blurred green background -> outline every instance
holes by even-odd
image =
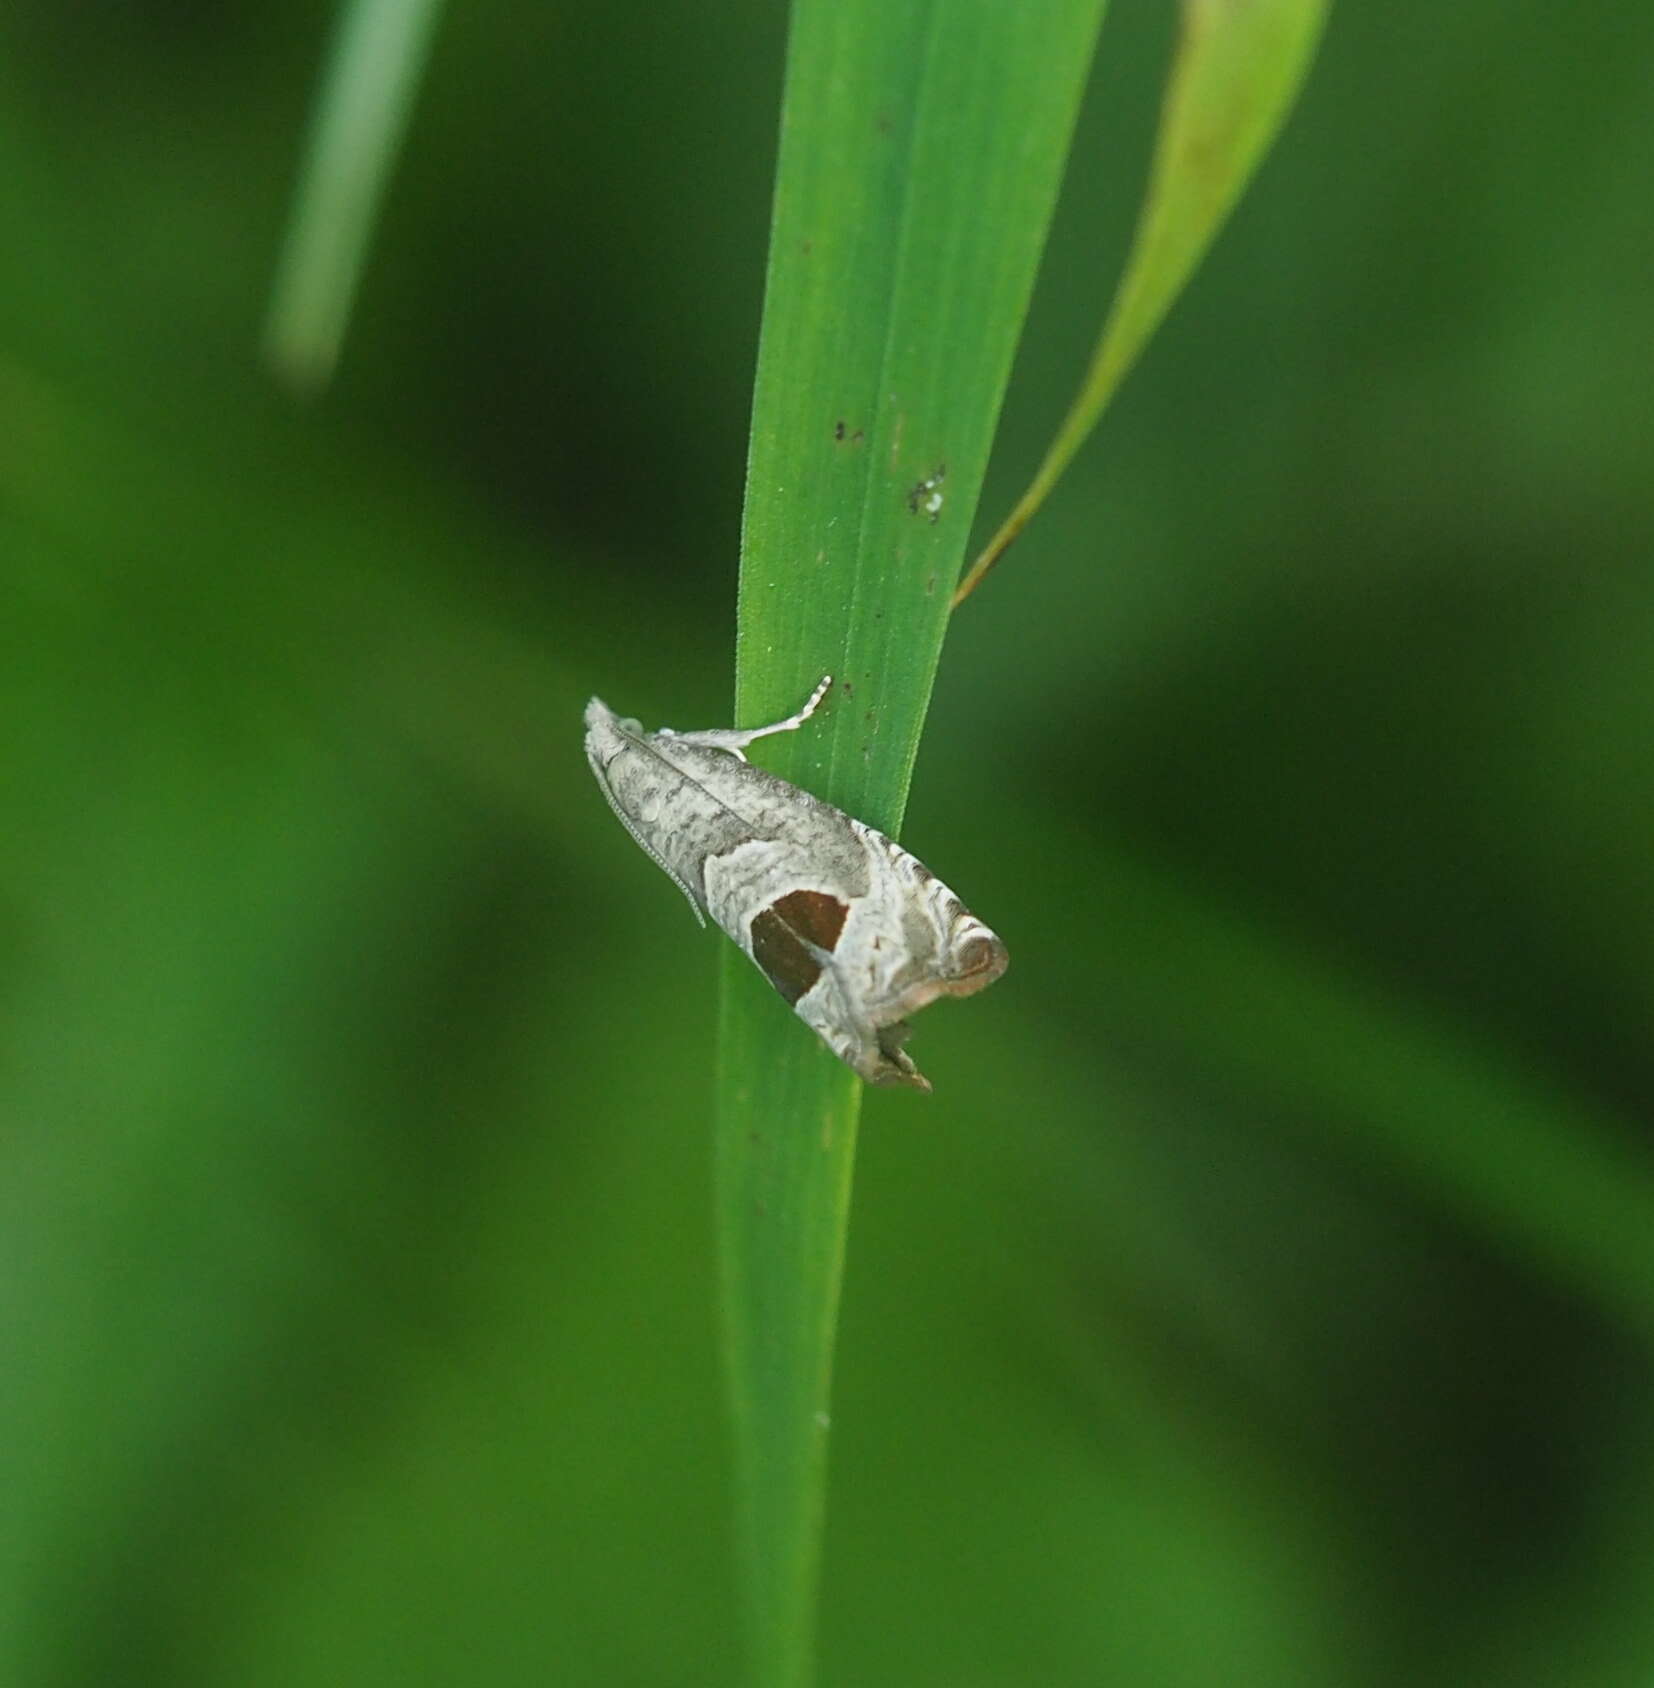
[[[722,725],[731,697],[734,566],[786,20],[778,3],[454,7],[442,22],[335,387],[306,407],[272,388],[255,349],[331,14],[313,2],[108,7],[21,0],[0,23],[0,791],[0,1684],[735,1683],[708,1162],[715,944],[613,822],[580,755],[579,707],[593,690],[651,724]],[[1654,1665],[1653,580],[1654,10],[1418,1],[1340,8],[1284,140],[1076,471],[952,630],[904,836],[1010,943],[1013,970],[988,996],[923,1016],[914,1047],[938,1094],[867,1096],[839,1357],[822,1641],[824,1684],[1645,1684]],[[979,519],[984,533],[1021,488],[1077,379],[1130,227],[1173,20],[1156,0],[1116,0]]]

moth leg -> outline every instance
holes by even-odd
[[[751,729],[711,729],[677,732],[668,728],[660,728],[657,736],[671,738],[683,744],[726,750],[743,761],[745,748],[756,739],[785,731],[795,730],[812,716],[831,684],[832,675],[824,675],[805,704],[799,711],[779,722]]]

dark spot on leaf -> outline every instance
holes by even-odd
[[[939,489],[946,477],[947,469],[945,462],[938,464],[933,473],[916,484],[907,495],[907,507],[912,515],[925,513],[933,525],[938,518],[942,507],[942,496]]]

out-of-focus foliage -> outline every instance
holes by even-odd
[[[328,18],[320,5],[88,10],[24,0],[0,23],[0,699],[0,1682],[51,1685],[731,1682],[735,1663],[709,1217],[713,944],[607,815],[579,755],[584,696],[685,727],[728,716],[733,569],[783,39],[775,6],[451,8],[440,30],[334,392],[296,410],[258,375],[257,335]],[[1654,458],[1648,407],[1654,17],[1606,1],[1557,11],[1413,4],[1336,11],[1303,103],[1241,210],[1062,491],[952,628],[904,835],[1010,942],[1014,969],[989,995],[921,1018],[915,1044],[938,1095],[867,1097],[838,1367],[822,1680],[859,1684],[1626,1684],[1654,1653],[1652,954],[1654,950]],[[1027,479],[1094,333],[1098,277],[1118,261],[1145,155],[1170,18],[1144,0],[1117,0],[984,503],[985,528]]]
[[[1262,0],[1238,6],[1227,0],[1180,0],[1177,43],[1168,70],[1150,166],[1135,231],[1084,377],[1030,484],[966,571],[954,593],[955,608],[966,599],[1035,515],[1096,427],[1119,387],[1186,286],[1289,116],[1325,22],[1329,0]]]

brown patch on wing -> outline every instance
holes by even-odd
[[[753,958],[789,1004],[795,1004],[816,982],[822,970],[815,952],[834,950],[848,914],[848,904],[827,893],[799,889],[779,899],[753,918],[750,929]]]
[[[799,936],[819,948],[828,952],[834,951],[848,914],[848,905],[831,894],[810,890],[797,890],[779,899],[765,912],[777,915]]]

